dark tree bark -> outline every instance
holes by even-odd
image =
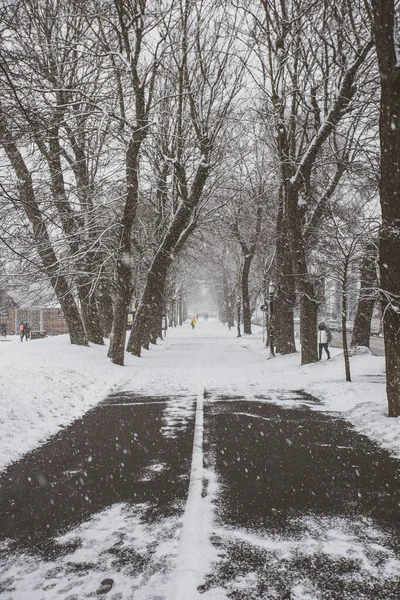
[[[275,263],[276,267],[276,280],[277,287],[275,301],[275,313],[274,334],[276,346],[276,351],[281,354],[289,354],[296,351],[294,333],[294,326],[293,311],[295,300],[295,286],[292,257],[289,244],[287,223],[283,216],[283,199],[281,196],[277,220],[276,253]]]
[[[249,293],[249,277],[252,258],[247,254],[244,259],[242,271],[242,280],[241,285],[242,299],[243,321],[243,333],[252,335],[251,320],[250,300]]]
[[[37,250],[43,265],[43,270],[49,278],[64,314],[68,327],[71,343],[78,345],[89,345],[82,320],[72,292],[65,277],[60,270],[60,266],[50,240],[42,214],[36,200],[32,179],[29,171],[22,156],[7,127],[4,116],[0,112],[0,142],[18,178],[19,196],[26,215],[31,225]]]
[[[313,363],[318,361],[318,354],[317,350],[318,346],[317,321],[318,317],[318,305],[315,296],[314,285],[313,281],[308,281],[302,280],[300,287],[301,292],[300,299],[300,325],[302,350],[301,361],[301,365]]]
[[[133,326],[128,340],[127,351],[137,356],[141,356],[141,347],[148,349],[154,330],[154,319],[159,317],[159,311],[160,299],[164,296],[165,283],[169,268],[172,262],[171,257],[163,252],[158,252],[155,257],[149,270],[147,277],[144,291],[136,313]]]
[[[98,293],[97,297],[99,313],[102,325],[102,329],[106,337],[110,336],[112,328],[113,316],[113,303],[112,296],[109,289],[111,284],[104,281],[101,281],[99,285]]]
[[[126,196],[121,223],[121,232],[119,246],[119,256],[116,263],[115,282],[115,298],[113,316],[113,323],[108,354],[109,357],[114,364],[123,365],[124,361],[127,319],[132,299],[133,291],[131,262],[132,258],[132,230],[139,199],[138,193],[139,187],[139,151],[147,131],[144,125],[137,132],[133,132],[126,154]]]
[[[235,323],[235,296],[234,289],[230,288],[232,289],[228,289],[228,292],[226,297],[227,299],[227,313],[226,315],[228,328],[230,329],[234,327]]]
[[[359,294],[350,347],[364,346],[369,348],[370,341],[371,323],[374,305],[376,300],[377,278],[376,266],[377,254],[377,248],[375,244],[368,244],[360,267],[360,280],[361,284]]]
[[[244,334],[252,334],[251,323],[251,314],[249,290],[249,278],[251,266],[255,253],[261,229],[262,215],[262,207],[258,199],[254,230],[250,235],[251,239],[249,244],[245,242],[245,234],[240,231],[239,222],[240,208],[234,222],[233,227],[234,234],[240,245],[243,256],[243,261],[241,281],[242,306],[243,314],[243,330]],[[260,200],[261,190],[257,190],[257,195]]]
[[[308,272],[307,251],[306,243],[304,239],[302,223],[303,216],[298,204],[298,196],[299,190],[290,183],[286,193],[287,211],[289,216],[288,236],[293,264],[293,269],[296,279],[297,287],[300,297],[300,320],[301,342],[301,365],[318,362],[318,337],[317,332],[318,304],[315,296],[314,279]]]
[[[395,0],[372,0],[375,41],[381,80],[380,120],[379,124],[381,153],[380,182],[380,200],[382,216],[382,224],[379,243],[380,282],[382,293],[382,305],[386,368],[386,385],[389,416],[394,417],[400,416],[400,267],[399,259],[400,253],[400,99],[399,33],[395,18]]]
[[[345,371],[346,381],[351,382],[350,365],[349,352],[348,348],[347,335],[347,291],[348,279],[349,257],[345,257],[343,265],[342,279],[341,284],[342,289],[341,294],[341,318],[342,340],[343,353],[344,357]]]
[[[223,324],[227,324],[229,329],[234,328],[235,318],[235,292],[228,277],[228,249],[224,248],[223,258],[221,262],[222,270],[222,288],[219,295],[220,319]]]

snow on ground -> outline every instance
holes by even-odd
[[[165,598],[172,600],[191,600],[197,598],[226,600],[229,590],[215,589],[202,594],[196,590],[216,556],[209,538],[213,531],[213,499],[218,492],[218,483],[211,472],[202,467],[202,403],[205,391],[244,396],[250,401],[265,396],[287,407],[291,390],[303,390],[321,399],[322,403],[314,406],[314,410],[333,412],[345,418],[359,431],[400,458],[400,419],[389,419],[386,414],[384,358],[370,355],[358,355],[351,359],[352,383],[345,383],[342,351],[331,349],[332,360],[301,367],[299,354],[271,359],[262,341],[262,332],[238,338],[219,323],[200,321],[193,332],[188,324],[168,332],[167,339],[138,358],[126,354],[126,367],[114,366],[107,358],[107,346],[84,348],[70,345],[68,335],[20,343],[18,336],[0,340],[1,389],[0,394],[0,470],[82,415],[111,393],[131,390],[139,394],[176,396],[164,414],[164,436],[174,436],[174,428],[184,425],[194,410],[194,402],[197,396],[196,428],[188,502],[183,516],[166,520],[155,527],[143,522],[144,507],[121,504],[110,507],[56,541],[62,545],[77,541],[76,550],[53,562],[23,555],[7,557],[7,545],[0,547],[6,554],[0,570],[2,580],[11,581],[15,594],[2,596],[7,600],[51,600],[58,598],[90,598],[108,576],[114,579],[113,598],[130,599],[134,590],[136,599]],[[265,538],[236,530],[217,531],[222,538],[238,537],[247,543],[270,548],[277,558],[295,553],[323,552],[332,556],[350,552],[360,557],[366,572],[378,577],[399,576],[400,564],[391,553],[379,545],[381,532],[370,531],[371,544],[367,547],[351,535],[350,523],[337,521],[326,523],[311,519],[305,527],[306,535],[300,540]],[[128,548],[133,546],[139,554],[152,548],[154,559],[145,579],[131,575],[128,566],[115,577],[109,552],[110,545],[117,540]],[[292,597],[303,600],[318,598],[318,594],[304,579],[292,591]],[[249,574],[231,582],[232,589],[251,589],[253,576]],[[77,577],[71,566],[74,562],[92,564],[93,568]],[[201,480],[205,477],[210,481],[208,498],[201,497]]]
[[[169,347],[193,332],[186,325],[169,331],[166,340],[139,358],[126,354],[126,367],[115,366],[106,358],[108,345],[85,347],[72,346],[67,335],[20,342],[18,336],[0,337],[0,440],[0,470],[83,414],[110,393],[120,390],[133,390],[143,393],[162,394],[197,393],[193,389],[192,372],[198,365],[177,363],[174,356],[169,362]],[[324,401],[317,409],[340,413],[360,431],[400,458],[400,419],[388,418],[385,394],[384,358],[370,355],[358,355],[351,358],[352,383],[345,382],[342,352],[338,349],[330,349],[333,359],[301,367],[299,354],[267,360],[269,352],[264,346],[260,332],[240,338],[218,323],[200,322],[194,335],[207,335],[212,343],[220,346],[220,362],[205,374],[207,386],[233,392],[248,387],[250,395],[254,395],[254,388],[275,390],[277,394],[300,388]],[[254,370],[243,372],[240,353],[233,353],[230,348],[233,339],[237,347],[244,347],[254,355]],[[170,420],[185,418],[185,404],[177,397],[175,410]]]

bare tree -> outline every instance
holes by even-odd
[[[252,12],[254,21],[253,36],[259,50],[261,75],[258,80],[268,101],[268,108],[264,113],[271,124],[281,182],[280,194],[281,208],[278,214],[277,259],[280,265],[278,287],[281,308],[286,302],[285,311],[288,316],[292,314],[294,298],[293,289],[293,277],[300,296],[302,348],[302,364],[317,361],[317,304],[314,294],[314,283],[307,260],[308,248],[304,233],[309,211],[315,207],[316,191],[322,196],[324,192],[316,183],[321,174],[321,160],[328,141],[346,114],[353,109],[356,91],[355,83],[370,54],[373,45],[371,37],[366,37],[363,16],[359,9],[348,4],[339,6],[330,0],[319,3],[278,1],[272,3],[261,0],[262,13]]]
[[[373,23],[373,29],[380,73],[381,88],[380,119],[379,123],[381,154],[380,177],[380,199],[382,214],[382,224],[379,243],[379,258],[383,311],[383,326],[385,343],[386,383],[389,417],[400,417],[400,270],[398,258],[400,254],[400,138],[399,134],[400,120],[400,89],[399,6],[397,0],[371,0]]]
[[[31,174],[17,145],[10,127],[7,122],[5,113],[0,110],[0,143],[6,154],[15,173],[18,183],[18,200],[21,204],[31,225],[36,246],[39,255],[45,272],[49,278],[65,316],[68,326],[71,343],[79,345],[87,345],[87,338],[81,317],[72,291],[63,273],[56,255],[47,229],[45,220],[36,198]]]
[[[139,357],[142,347],[148,346],[152,330],[160,317],[160,300],[163,296],[167,274],[176,253],[180,251],[195,227],[193,216],[203,196],[222,133],[227,133],[227,119],[233,99],[239,93],[244,64],[236,60],[233,52],[234,40],[223,34],[224,28],[220,13],[221,7],[215,7],[208,0],[194,5],[187,0],[181,4],[177,29],[168,30],[174,48],[173,57],[175,62],[174,71],[176,75],[176,106],[175,113],[176,131],[172,157],[175,186],[177,198],[173,206],[173,214],[166,232],[160,243],[149,268],[146,283],[136,315],[127,349]],[[182,134],[186,123],[190,124],[190,137],[185,139]],[[191,142],[191,147],[187,147],[188,138]]]
[[[103,334],[97,304],[97,287],[102,278],[101,257],[105,236],[101,226],[103,207],[95,198],[99,188],[96,182],[97,172],[105,159],[101,157],[104,141],[104,132],[94,121],[92,105],[99,102],[99,83],[101,79],[101,61],[91,60],[97,54],[96,41],[87,36],[85,20],[72,1],[60,7],[56,4],[30,0],[7,8],[8,38],[2,46],[2,87],[9,114],[12,114],[14,131],[19,126],[21,147],[29,148],[29,161],[25,161],[27,168],[36,170],[35,176],[37,196],[40,188],[42,197],[51,195],[53,207],[47,198],[39,208],[46,211],[45,219],[52,219],[51,238],[62,250],[62,262],[58,263],[74,286],[77,293],[87,336],[90,342],[103,344]]]
[[[119,214],[118,230],[119,236],[115,267],[114,296],[114,316],[108,356],[114,364],[124,365],[124,360],[127,318],[133,295],[132,273],[133,229],[139,201],[140,156],[143,143],[150,131],[150,114],[152,109],[154,87],[164,42],[161,25],[164,14],[157,11],[155,3],[150,0],[115,0],[110,4],[94,0],[86,10],[87,18],[93,32],[101,43],[102,49],[109,60],[109,69],[113,73],[115,89],[117,96],[116,109],[111,115],[115,123],[114,138],[124,147],[124,158],[125,180],[122,205]]]
[[[347,182],[345,195],[337,195],[328,212],[323,229],[324,242],[319,244],[318,251],[325,259],[327,267],[327,276],[339,282],[341,298],[341,323],[342,341],[345,369],[346,381],[351,381],[349,344],[347,338],[347,326],[348,304],[350,295],[355,293],[355,287],[358,283],[358,267],[364,254],[365,245],[376,235],[376,221],[368,213],[368,199],[361,198],[357,192],[352,194],[351,187]],[[355,212],[359,218],[354,219]]]
[[[234,233],[240,245],[243,256],[243,261],[241,281],[241,290],[243,313],[243,330],[245,334],[251,334],[251,313],[249,287],[249,279],[251,264],[256,252],[257,241],[258,241],[261,229],[262,215],[262,205],[260,199],[261,194],[259,189],[259,201],[257,202],[256,217],[252,234],[248,243],[246,240],[242,231],[240,231],[238,219],[237,217],[233,224]]]

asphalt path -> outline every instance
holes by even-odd
[[[11,540],[10,549],[26,552],[35,552],[47,558],[53,558],[69,549],[54,544],[54,539],[114,503],[149,504],[144,517],[148,521],[156,521],[177,511],[177,505],[183,505],[187,497],[193,439],[194,415],[183,427],[177,427],[174,438],[163,435],[163,412],[171,399],[167,397],[142,397],[127,393],[113,395],[40,447],[6,469],[0,477],[0,541]],[[195,398],[188,397],[187,401],[194,404]]]
[[[215,403],[206,405],[208,462],[214,465],[220,485],[220,492],[216,505],[221,534],[214,539],[224,558],[203,589],[228,586],[233,577],[250,571],[253,575],[253,590],[236,588],[231,597],[237,600],[252,598],[290,598],[296,581],[306,579],[316,591],[316,597],[328,600],[350,599],[393,600],[400,598],[400,583],[396,581],[389,583],[364,575],[361,562],[350,552],[347,558],[336,559],[323,552],[280,552],[281,545],[301,539],[312,539],[313,527],[318,527],[315,542],[319,543],[326,529],[333,529],[338,525],[346,532],[357,537],[359,545],[369,547],[368,525],[374,524],[384,533],[386,546],[396,551],[400,538],[400,473],[399,462],[366,438],[354,432],[346,421],[310,409],[314,399],[297,396],[298,408],[284,408],[265,402],[259,403],[221,397]],[[266,543],[254,540],[261,537]],[[227,531],[237,532],[230,536]],[[381,556],[374,559],[379,563]]]
[[[257,401],[216,394],[208,390],[204,406],[204,463],[216,473],[219,491],[215,500],[215,531],[211,533],[212,540],[223,558],[201,587],[201,593],[216,589],[227,589],[233,600],[256,598],[292,598],[291,591],[297,579],[308,579],[318,591],[318,598],[331,599],[395,600],[399,598],[399,585],[365,577],[361,562],[351,555],[337,560],[322,552],[303,555],[298,553],[282,558],[276,550],[253,542],[258,537],[271,540],[295,540],[309,536],[312,523],[323,523],[322,530],[343,522],[368,547],[368,530],[373,524],[382,533],[386,550],[396,551],[400,538],[400,471],[398,461],[364,437],[355,433],[345,421],[312,409],[316,401],[300,392],[287,398],[288,406],[277,406],[266,396]],[[0,478],[0,504],[1,540],[9,540],[9,550],[35,553],[51,559],[74,550],[73,546],[54,544],[53,539],[114,503],[146,504],[145,521],[156,522],[166,517],[183,513],[188,490],[196,411],[171,439],[162,435],[164,410],[171,398],[137,396],[126,393],[114,395],[42,446],[8,468]],[[145,569],[144,558],[132,552],[114,556],[115,564],[129,560],[133,571],[139,574]],[[252,577],[252,592],[232,582],[250,573]],[[167,466],[149,478],[142,476],[156,464]]]
[[[316,400],[300,391],[291,393],[264,390],[264,375],[258,382],[252,353],[246,349],[246,340],[237,341],[234,336],[216,339],[203,328],[171,344],[158,358],[157,370],[167,369],[160,377],[166,390],[164,396],[138,395],[132,392],[114,394],[31,453],[9,466],[0,476],[0,557],[32,555],[50,562],[75,553],[74,541],[59,544],[59,536],[118,504],[141,508],[141,519],[158,530],[166,520],[177,524],[185,514],[190,498],[195,432],[201,432],[201,455],[204,470],[201,494],[213,506],[214,520],[207,534],[219,558],[197,590],[200,596],[217,597],[220,589],[232,600],[278,600],[303,598],[323,600],[399,600],[400,582],[385,574],[400,547],[400,462],[365,437],[356,433],[347,422],[320,410]],[[145,550],[113,541],[112,547],[102,549],[110,558],[116,577],[129,565],[129,574],[136,580],[160,567],[151,540]],[[114,598],[112,581],[83,595],[56,596],[78,600],[91,597]],[[185,418],[176,420],[171,435],[166,434],[166,412],[176,406],[185,407]],[[0,598],[21,600],[13,595],[12,570],[0,582]],[[181,396],[168,396],[168,372],[172,381],[183,381]],[[88,561],[67,567],[76,569],[77,578],[94,567]],[[300,582],[307,582],[309,591],[302,595]],[[176,540],[180,530],[178,525],[169,535]],[[216,484],[213,488],[207,478],[213,472]],[[159,594],[156,600],[167,600]]]

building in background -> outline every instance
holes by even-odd
[[[30,325],[32,334],[37,334],[56,335],[68,333],[67,325],[61,308],[54,306],[38,306],[25,304],[19,304],[16,298],[4,292],[0,292],[0,323],[6,323],[8,334],[17,334],[19,331],[19,325],[21,321],[28,321]]]

